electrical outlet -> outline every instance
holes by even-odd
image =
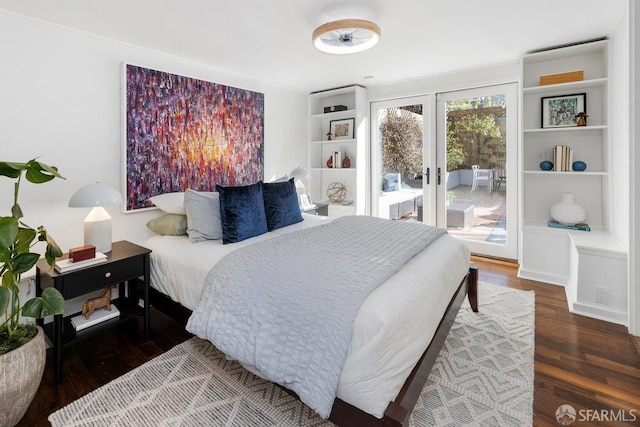
[[[608,303],[608,293],[609,289],[604,287],[596,287],[595,290],[595,302],[601,304],[607,305]]]

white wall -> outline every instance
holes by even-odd
[[[629,330],[632,335],[640,336],[640,275],[638,267],[640,263],[640,131],[640,58],[636,51],[640,48],[640,8],[636,5],[634,0],[629,0],[630,14],[630,38],[629,55],[631,59],[631,115],[631,154],[630,158],[631,166],[630,215],[631,230],[629,282]]]
[[[521,73],[520,61],[510,62],[493,66],[467,70],[435,76],[378,86],[371,86],[367,88],[367,96],[370,101],[375,101],[419,95],[452,91],[519,81]]]
[[[629,40],[629,16],[626,12],[613,30],[610,36],[611,41],[610,58],[611,66],[609,106],[611,104],[610,119],[610,132],[611,158],[609,164],[610,177],[611,181],[609,186],[611,207],[610,214],[611,233],[628,248],[629,242],[629,224],[630,160],[630,95],[630,75]]]
[[[121,66],[124,62],[265,93],[265,177],[280,176],[298,166],[306,164],[307,112],[307,95],[263,84],[253,79],[224,72],[224,63],[217,69],[175,57],[56,26],[0,11],[0,109],[0,161],[24,161],[39,156],[43,162],[57,166],[66,180],[55,180],[40,186],[26,182],[21,186],[20,203],[26,215],[24,220],[33,227],[44,224],[63,250],[83,244],[82,222],[89,210],[67,208],[67,202],[75,190],[91,182],[102,181],[121,189]],[[114,218],[113,241],[125,239],[139,243],[152,234],[143,225],[151,218],[160,214],[159,210],[122,214],[118,206],[107,209]],[[0,215],[8,215],[13,190],[7,179],[0,178]]]

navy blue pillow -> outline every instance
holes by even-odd
[[[298,201],[298,197],[293,178],[285,182],[262,183],[264,206],[268,230],[270,231],[299,222],[303,221]]]
[[[241,241],[267,232],[267,223],[265,214],[262,190],[262,181],[258,183],[246,186],[230,187],[222,187],[216,184],[216,190],[220,195],[220,209],[223,233],[223,243],[232,243]]]

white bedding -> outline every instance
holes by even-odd
[[[460,241],[445,234],[407,263],[404,268],[371,293],[361,307],[355,320],[351,345],[338,386],[338,397],[372,415],[381,418],[389,402],[395,398],[406,378],[431,339],[453,294],[469,268],[469,252]],[[330,219],[324,217],[305,215],[305,221],[233,245],[222,245],[221,240],[192,243],[184,236],[155,236],[145,241],[145,246],[151,249],[151,286],[193,311],[196,306],[206,277],[211,267],[228,252],[242,246],[280,234],[320,224]]]

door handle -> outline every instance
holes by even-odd
[[[426,184],[429,185],[430,183],[430,169],[429,166],[426,170],[426,173],[422,174],[426,176]]]
[[[441,183],[441,169],[439,166],[437,169],[437,185],[440,185]]]

